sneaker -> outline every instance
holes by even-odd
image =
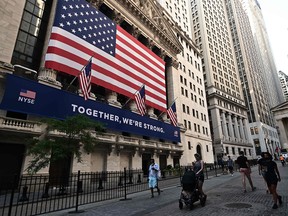
[[[254,187],[253,186],[252,191],[255,191],[256,189],[256,187]]]
[[[272,208],[273,209],[277,209],[278,207],[277,203],[276,205],[275,203]]]
[[[151,198],[154,198],[154,195],[151,195]]]
[[[243,193],[246,193],[248,191],[244,190],[243,189]]]
[[[282,196],[278,196],[278,200],[280,205],[282,204]]]

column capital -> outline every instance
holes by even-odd
[[[124,16],[120,13],[115,13],[115,17],[113,21],[115,22],[119,25],[125,20]]]
[[[93,4],[98,10],[99,8],[104,2],[104,0],[94,0],[92,1],[91,2],[92,6]]]

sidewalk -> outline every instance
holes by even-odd
[[[127,200],[121,201],[117,199],[91,204],[79,207],[79,211],[84,210],[84,213],[74,213],[83,216],[113,216],[117,215],[117,216],[164,215],[171,215],[175,216],[182,215],[191,215],[192,211],[196,216],[207,215],[212,216],[217,215],[226,216],[253,216],[288,215],[288,207],[287,203],[288,197],[288,164],[283,168],[279,161],[278,166],[282,180],[278,186],[278,191],[279,195],[282,195],[283,203],[277,210],[272,209],[272,195],[266,193],[266,186],[262,177],[258,175],[258,170],[257,166],[252,168],[252,178],[254,185],[258,188],[253,193],[247,181],[247,193],[243,193],[240,172],[235,172],[233,177],[229,175],[218,175],[218,177],[211,177],[204,182],[204,192],[208,195],[206,205],[205,207],[201,207],[199,202],[194,203],[194,209],[190,210],[184,206],[183,210],[180,210],[178,206],[178,201],[181,190],[180,185],[160,189],[163,191],[160,196],[156,195],[152,200],[150,197],[150,191],[141,192],[127,196]],[[59,212],[55,212],[48,215],[69,215],[76,209],[71,209]]]

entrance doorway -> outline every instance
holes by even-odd
[[[50,162],[49,173],[49,182],[50,186],[68,186],[69,182],[69,177],[71,170],[71,162],[72,158],[71,156],[67,156],[67,157],[56,161],[52,161]]]
[[[19,177],[21,174],[21,170],[25,152],[25,146],[20,144],[0,144],[0,190],[3,189],[12,189],[12,183],[16,180],[15,176]],[[15,181],[16,185],[19,183]]]
[[[160,155],[159,158],[159,162],[160,170],[164,170],[167,166],[167,156],[165,155]]]
[[[142,153],[142,165],[143,175],[146,176],[148,175],[149,165],[150,167],[151,154],[144,153],[143,155]]]

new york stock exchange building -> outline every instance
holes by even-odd
[[[2,48],[0,74],[0,111],[1,175],[14,173],[25,174],[28,163],[32,158],[26,154],[27,140],[32,138],[39,137],[44,133],[45,125],[41,122],[42,118],[64,119],[77,114],[83,114],[96,121],[102,122],[106,128],[105,133],[92,132],[99,142],[92,154],[83,154],[81,163],[77,162],[71,154],[71,159],[54,163],[39,171],[40,174],[58,175],[64,169],[74,172],[118,171],[125,169],[141,169],[147,173],[151,157],[155,159],[162,170],[169,165],[175,166],[180,164],[183,153],[183,137],[186,129],[181,123],[173,124],[166,111],[176,98],[173,82],[173,73],[177,73],[178,63],[176,55],[181,52],[182,47],[173,31],[172,25],[153,1],[147,1],[144,6],[140,1],[101,1],[90,1],[78,0],[66,5],[66,1],[30,1],[21,0],[5,7],[8,12],[13,8],[10,16],[5,16],[4,21],[9,27],[5,28],[4,41]],[[91,59],[91,89],[89,97],[86,101],[79,86],[78,75]],[[145,113],[140,113],[134,96],[145,85]],[[62,136],[55,131],[49,136]],[[212,155],[210,163],[214,161]]]

